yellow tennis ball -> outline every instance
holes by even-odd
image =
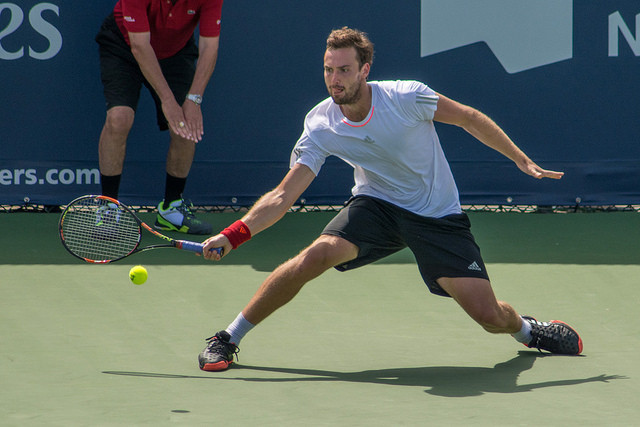
[[[148,272],[142,265],[138,265],[131,268],[129,272],[129,277],[132,282],[137,285],[141,285],[141,284],[145,283],[148,277]]]

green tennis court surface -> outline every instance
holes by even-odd
[[[0,258],[0,426],[201,426],[222,425],[250,426],[533,425],[638,425],[639,376],[640,218],[637,213],[612,213],[552,215],[471,213],[472,227],[483,251],[497,296],[513,304],[518,311],[544,320],[561,319],[578,329],[584,341],[584,357],[543,356],[505,336],[490,336],[473,323],[451,300],[430,295],[422,283],[410,253],[404,251],[378,264],[346,273],[331,271],[306,286],[298,297],[251,332],[242,343],[239,364],[222,374],[199,371],[196,357],[205,345],[204,339],[231,322],[269,271],[310,242],[332,215],[328,213],[293,213],[218,263],[209,263],[191,254],[174,250],[146,252],[112,265],[85,265],[68,254],[57,240],[57,214],[0,214],[3,244]],[[147,266],[150,280],[142,286],[131,285],[126,274],[135,263]],[[237,214],[205,214],[217,230],[237,218]]]

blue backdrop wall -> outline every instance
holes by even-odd
[[[627,204],[640,202],[640,80],[638,76],[640,48],[640,5],[636,0],[583,1],[561,0],[362,0],[340,1],[228,0],[224,3],[220,53],[217,67],[204,98],[205,138],[199,145],[185,195],[198,205],[249,204],[278,183],[288,169],[289,152],[300,134],[305,113],[327,95],[322,76],[322,58],[326,36],[332,29],[347,25],[367,31],[376,45],[376,55],[370,79],[417,79],[455,100],[477,107],[498,122],[525,152],[543,167],[567,172],[562,181],[536,180],[523,175],[511,162],[481,144],[458,128],[437,124],[440,137],[458,184],[463,203],[570,204]],[[0,5],[0,204],[22,203],[25,198],[40,204],[62,204],[79,195],[99,192],[97,144],[105,113],[94,36],[115,0],[56,0],[44,1],[9,0]],[[156,130],[151,98],[144,93],[129,142],[120,196],[127,203],[155,205],[162,197],[168,135]],[[347,165],[336,159],[329,161],[304,196],[308,203],[341,203],[349,196],[353,173]]]

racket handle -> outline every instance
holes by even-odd
[[[177,248],[201,254],[204,248],[203,244],[195,242],[183,240],[178,240],[174,242]],[[221,247],[217,248],[214,248],[209,251],[214,251],[218,252],[218,254],[222,255],[222,248]]]

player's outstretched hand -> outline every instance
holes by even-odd
[[[223,234],[219,234],[209,238],[203,242],[204,246],[203,251],[203,255],[206,259],[211,260],[218,261],[232,250],[232,246],[228,239]],[[213,249],[222,248],[222,253],[217,253],[219,252]]]
[[[564,172],[553,171],[544,169],[539,166],[534,162],[529,159],[525,159],[527,160],[521,164],[517,163],[518,167],[525,173],[533,177],[538,179],[547,178],[556,179],[560,179],[564,176]]]

